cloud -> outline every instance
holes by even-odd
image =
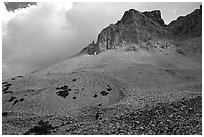
[[[16,10],[14,12],[10,12],[6,11],[5,6],[1,6],[4,10],[4,15],[2,25],[2,42],[3,60],[2,64],[3,74],[3,78],[11,77],[14,76],[28,73],[32,71],[55,62],[63,58],[58,56],[61,54],[72,54],[75,47],[70,46],[69,43],[75,36],[75,29],[71,27],[65,16],[66,12],[71,9],[71,3],[60,4],[50,3],[38,3],[37,7],[34,5],[27,8]]]
[[[125,11],[131,8],[141,11],[159,9],[161,10],[162,16],[166,22],[175,19],[179,16],[172,13],[169,11],[182,9],[179,13],[184,15],[199,7],[199,3],[171,3],[173,4],[165,3],[101,3],[103,2],[95,3],[72,3],[67,2],[63,3],[37,3],[37,5],[33,5],[26,8],[16,10],[13,12],[8,12],[2,2],[0,7],[3,11],[2,34],[2,64],[3,78],[10,78],[19,75],[23,75],[46,66],[63,60],[79,52],[96,38],[100,31],[111,23],[116,23],[122,16]],[[188,8],[180,8],[185,6]]]
[[[97,38],[97,34],[105,27],[112,22],[113,23],[117,21],[121,17],[124,10],[120,9],[120,12],[115,12],[119,8],[123,7],[119,2],[115,8],[114,3],[72,3],[74,4],[66,3],[37,3],[37,6],[33,5],[27,8],[15,10],[14,12],[7,12],[4,6],[4,10],[5,14],[3,26],[3,41],[2,45],[3,55],[3,61],[2,65],[3,73],[3,78],[12,77],[18,75],[22,75],[38,69],[42,68],[46,66],[57,62],[69,57],[77,53],[86,46],[90,43]],[[64,5],[69,4],[68,7]]]

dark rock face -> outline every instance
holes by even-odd
[[[97,46],[99,47],[99,51],[104,51],[109,49],[113,49],[118,47],[122,45],[119,44],[123,42],[124,41],[121,41],[120,37],[120,33],[121,29],[120,31],[121,28],[120,28],[115,25],[111,24],[110,26],[102,30],[100,34],[98,35]]]
[[[108,27],[104,28],[98,36],[97,41],[90,44],[81,51],[82,54],[85,53],[92,55],[94,55],[110,49],[116,49],[127,45],[134,44],[138,44],[143,42],[147,42],[156,39],[165,39],[170,40],[168,39],[174,40],[184,38],[189,38],[201,36],[202,32],[202,11],[200,6],[200,9],[196,9],[195,11],[188,15],[184,17],[179,17],[176,21],[172,21],[169,25],[165,25],[164,21],[161,17],[161,12],[158,10],[147,12],[140,12],[134,9],[131,9],[125,12],[122,18],[118,22],[114,24],[110,24]]]
[[[86,47],[80,52],[82,53],[86,53],[92,55],[98,54],[99,52],[99,46],[98,48],[97,43],[96,45],[94,41]]]
[[[146,42],[151,39],[155,37],[160,37],[167,38],[172,36],[170,33],[163,28],[164,24],[164,22],[161,27],[161,25],[154,21],[162,22],[163,20],[159,17],[161,17],[160,12],[156,11],[151,12],[147,12],[144,14],[140,12],[133,9],[129,9],[131,10],[125,12],[121,20],[114,24],[109,25],[107,28],[103,29],[99,35],[98,36],[97,42],[97,46],[99,46],[99,50],[100,52],[111,49],[116,49],[127,44],[137,44],[142,42]],[[150,16],[151,18],[147,17]],[[144,15],[146,14],[147,16]]]
[[[149,18],[153,21],[159,24],[160,26],[165,27],[166,26],[163,19],[161,18],[161,14],[160,10],[156,10],[149,12],[145,11],[147,12],[143,12],[144,15]]]
[[[152,38],[157,37],[168,38],[169,36],[172,37],[172,34],[165,30],[164,26],[165,26],[163,19],[161,19],[161,15],[160,11],[145,12],[143,13],[133,9],[129,9],[131,10],[126,11],[123,16],[121,20],[119,20],[116,24],[112,24],[102,30],[100,34],[99,33],[97,41],[98,42],[89,44],[86,48],[85,48],[80,52],[85,52],[92,55],[95,54],[93,53],[97,54],[106,50],[119,48],[127,44],[137,44],[142,42],[146,42]]]
[[[194,10],[191,14],[189,14],[186,16],[182,16],[177,18],[177,20],[172,21],[166,28],[173,33],[178,36],[182,38],[182,39],[198,37],[202,35],[202,6],[200,6],[200,9],[198,9]]]

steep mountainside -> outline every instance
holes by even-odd
[[[172,22],[165,28],[174,34],[178,36],[182,39],[193,38],[198,37],[202,35],[202,6],[201,4],[200,8],[195,10],[191,13],[185,16],[178,17],[177,20],[172,21]]]
[[[159,10],[156,10],[152,11],[148,12],[148,11],[142,13],[153,21],[159,24],[160,26],[165,27],[166,26],[163,19],[161,17],[161,13]]]
[[[161,19],[161,14],[159,10],[154,11],[150,12],[140,12],[134,9],[129,9],[131,10],[126,11],[123,16],[121,20],[119,20],[116,24],[112,24],[102,30],[100,34],[98,36],[97,41],[96,43],[92,43],[82,50],[83,54],[85,51],[89,54],[97,54],[103,51],[110,49],[116,49],[129,44],[137,44],[158,38],[162,38],[166,39],[170,38],[174,38],[173,34],[167,31],[164,27],[165,25],[163,19]]]
[[[125,12],[121,20],[119,20],[116,24],[112,24],[102,30],[98,36],[97,41],[90,44],[81,51],[81,54],[86,53],[91,54],[89,55],[101,53],[103,51],[111,49],[116,49],[125,46],[129,44],[138,44],[151,41],[157,41],[157,39],[163,39],[169,41],[185,40],[188,38],[194,38],[198,37],[202,35],[202,6],[200,6],[200,9],[197,9],[191,13],[186,16],[180,17],[176,20],[172,21],[169,25],[166,25],[161,17],[161,13],[158,9],[150,12],[140,12],[136,10],[132,9]],[[181,45],[183,44],[178,44]],[[179,48],[180,51],[180,47]]]

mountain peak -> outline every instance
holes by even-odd
[[[121,20],[122,23],[125,24],[129,24],[134,23],[137,18],[135,17],[139,17],[141,13],[138,11],[134,9],[129,9],[127,12],[126,10]]]
[[[142,13],[153,21],[157,23],[163,27],[165,27],[165,25],[164,21],[161,17],[161,11],[159,10],[154,10],[149,12],[147,11],[146,11]]]
[[[161,11],[157,10],[150,12],[140,12],[134,9],[130,9],[126,11],[125,12],[121,19],[115,24],[110,24],[108,27],[104,28],[98,36],[96,44],[90,44],[85,48],[82,51],[92,55],[97,54],[106,50],[112,49],[116,49],[126,45],[133,44],[138,44],[142,42],[146,42],[155,37],[168,37],[172,35],[165,30],[164,26],[165,26],[163,19],[161,19]]]
[[[195,11],[188,15],[183,17],[179,17],[177,20],[179,21],[174,21],[168,25],[165,25],[164,21],[161,17],[161,11],[159,10],[140,12],[134,9],[130,9],[124,12],[123,16],[122,17],[118,22],[114,24],[110,24],[109,26],[105,28],[99,33],[96,43],[92,43],[87,46],[87,47],[83,49],[81,53],[86,53],[92,55],[94,55],[110,49],[117,49],[121,47],[133,44],[138,44],[147,42],[151,40],[162,39],[170,40],[169,39],[175,40],[175,38],[179,37],[180,39],[181,35],[179,34],[184,34],[184,37],[188,31],[188,33],[189,37],[192,33],[192,36],[200,36],[202,28],[202,12],[201,8],[202,6],[201,4],[200,9],[196,9]],[[188,24],[189,20],[192,23]]]

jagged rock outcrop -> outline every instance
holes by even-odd
[[[200,6],[200,9],[197,9],[190,14],[184,17],[180,17],[176,20],[171,22],[169,25],[165,25],[164,21],[161,17],[161,12],[158,10],[147,12],[140,12],[134,9],[131,9],[125,12],[121,19],[117,23],[108,25],[110,26],[104,28],[98,36],[96,43],[90,43],[87,47],[83,49],[81,53],[86,53],[91,55],[100,53],[106,50],[119,48],[123,46],[134,44],[138,44],[146,42],[153,40],[163,39],[170,40],[168,39],[174,40],[178,39],[198,37],[202,35],[202,6]]]
[[[94,41],[86,47],[81,51],[81,54],[86,53],[91,55],[95,55],[95,54],[99,53],[99,46],[98,48],[97,43],[96,45]]]
[[[161,18],[161,14],[160,10],[155,10],[153,11],[147,12],[147,11],[142,13],[144,14],[144,15],[149,18],[153,21],[157,23],[163,27],[165,27],[166,26],[163,19]]]
[[[125,45],[130,44],[137,44],[142,42],[146,42],[156,37],[167,38],[174,36],[166,30],[165,31],[163,19],[161,19],[161,15],[160,11],[145,12],[143,13],[138,11],[134,9],[129,9],[131,10],[126,11],[123,16],[121,20],[119,20],[116,24],[112,24],[107,27],[101,31],[101,32],[98,36],[97,41],[96,43],[92,43],[82,50],[82,52],[87,51],[88,54],[92,54],[96,52],[96,54],[97,54],[106,50],[112,49],[116,49]],[[95,49],[95,51],[92,50]]]
[[[110,49],[115,49],[128,44],[137,44],[142,42],[146,42],[157,37],[168,38],[172,36],[173,35],[168,32],[158,23],[154,21],[159,20],[155,18],[153,18],[155,14],[159,14],[157,12],[153,11],[154,15],[150,18],[145,15],[146,14],[147,14],[149,17],[151,13],[147,13],[144,14],[136,10],[132,9],[129,9],[131,10],[125,12],[121,20],[114,24],[109,25],[108,27],[102,30],[98,37],[96,45],[98,45],[99,49],[99,53],[100,52]],[[162,17],[159,15],[157,15],[157,17]],[[163,19],[160,19],[159,23]]]
[[[177,20],[172,21],[166,28],[173,33],[178,36],[182,39],[198,37],[202,35],[202,6],[201,4],[200,9],[195,10],[191,13],[185,16],[178,17]]]

